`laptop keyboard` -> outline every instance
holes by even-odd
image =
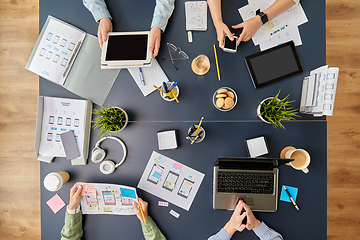
[[[219,171],[218,174],[218,189],[217,189],[219,193],[240,193],[263,194],[273,194],[274,190],[274,173],[256,172],[245,172],[223,171]]]

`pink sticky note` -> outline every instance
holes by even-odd
[[[56,195],[55,195],[50,199],[46,202],[47,204],[52,210],[55,214],[66,205],[65,203],[57,193]]]
[[[178,164],[180,163],[174,162],[173,166],[179,169],[179,171],[182,167],[182,165]]]
[[[90,196],[96,196],[96,189],[95,185],[91,184],[82,184],[83,189],[81,193],[83,194],[81,195]]]

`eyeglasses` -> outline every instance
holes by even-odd
[[[171,60],[173,65],[176,70],[178,70],[175,65],[173,60],[180,60],[189,59],[188,55],[183,51],[182,52],[181,48],[177,47],[173,44],[171,43],[167,43],[168,51],[169,51],[170,59],[166,59],[164,58],[161,60]],[[172,57],[171,50],[172,50],[176,53],[177,53],[182,57],[174,58]]]

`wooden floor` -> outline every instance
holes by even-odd
[[[38,92],[38,77],[24,68],[38,35],[38,0],[0,0],[0,109],[2,113],[0,119],[0,239],[40,239],[40,191],[39,164],[35,157],[33,148]],[[340,67],[340,75],[337,92],[334,116],[328,118],[328,197],[327,234],[329,239],[360,239],[359,229],[360,225],[360,162],[359,158],[360,140],[360,35],[360,0],[327,0],[327,65]]]

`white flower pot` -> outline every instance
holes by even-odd
[[[119,107],[118,107],[114,106],[116,107],[110,107],[113,108],[117,109],[119,112],[124,112],[125,118],[126,120],[124,125],[119,131],[110,131],[111,136],[112,134],[114,135],[117,133],[115,132],[119,132],[121,131],[127,126],[128,122],[129,118],[128,120],[128,116],[126,112],[126,111]]]

